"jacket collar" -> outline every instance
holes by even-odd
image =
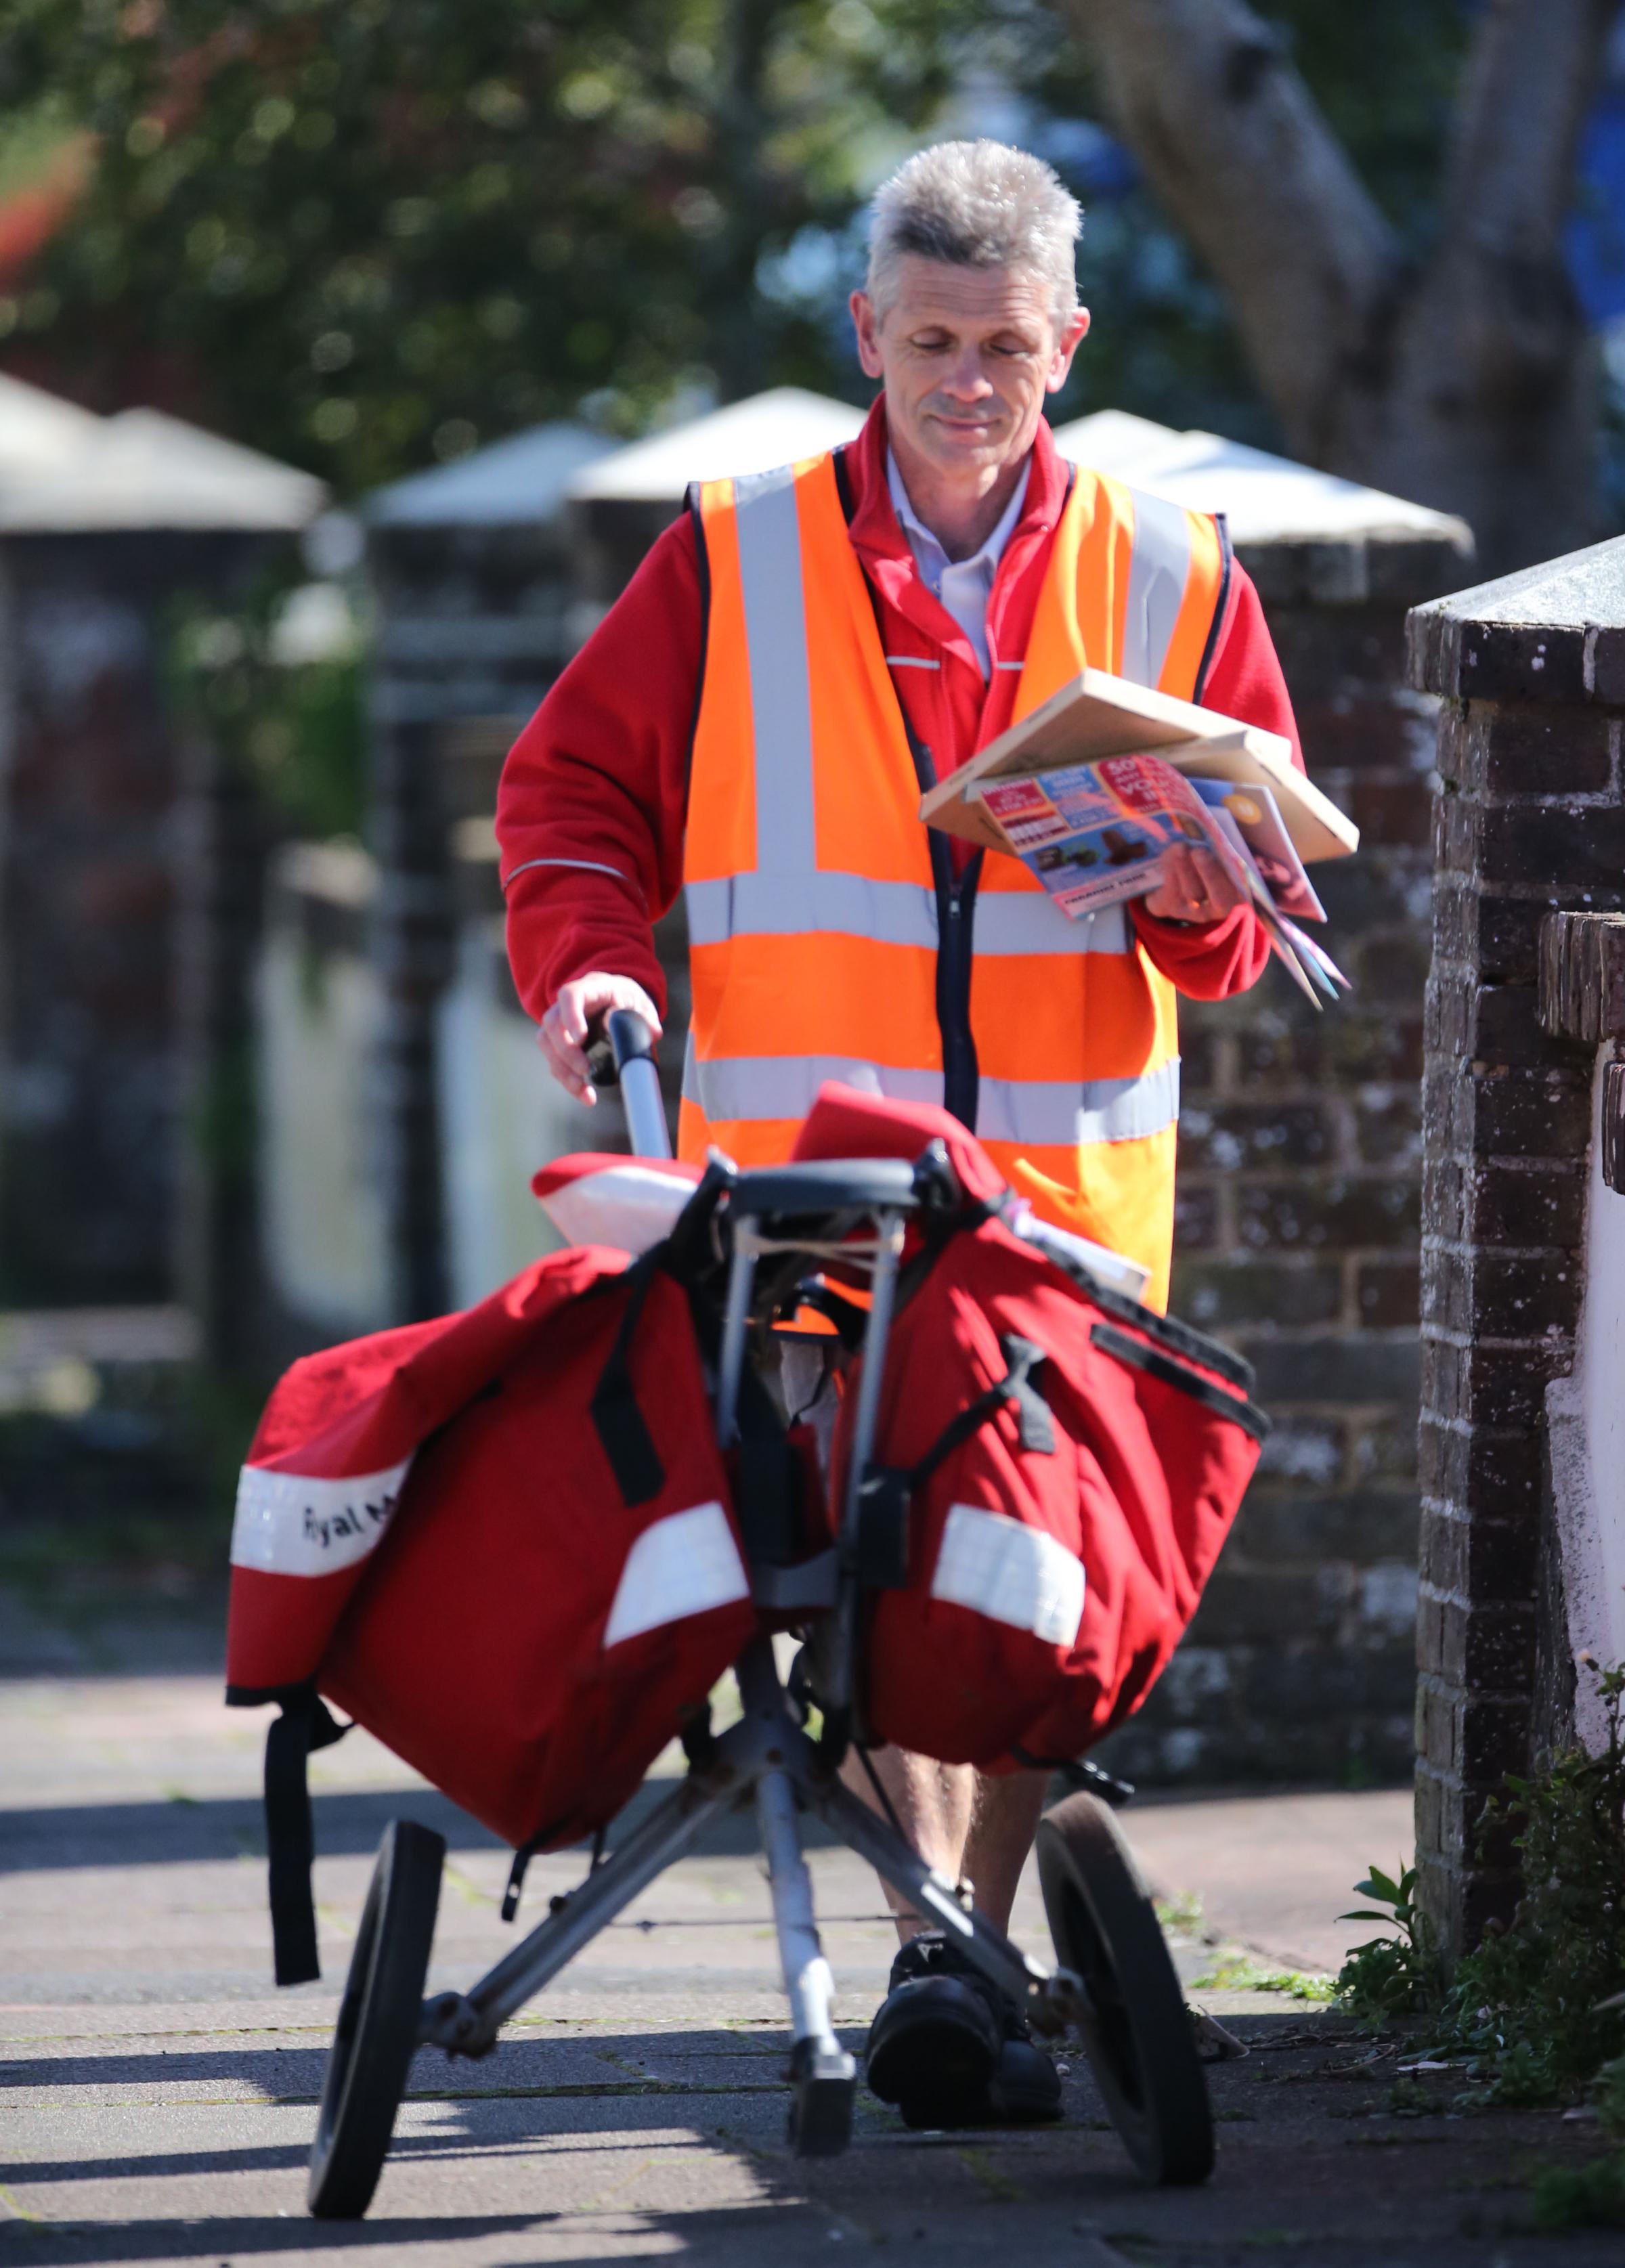
[[[898,523],[890,493],[886,470],[887,430],[883,395],[875,401],[860,436],[841,453],[850,504],[849,536],[875,590],[934,644],[958,653],[980,678],[980,667],[964,633],[920,578],[911,547]],[[1002,554],[989,598],[987,617],[989,642],[996,652],[1011,593],[1052,535],[1068,493],[1072,469],[1056,451],[1048,423],[1041,418],[1036,431],[1024,506]]]

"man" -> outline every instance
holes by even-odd
[[[1166,1299],[1178,1093],[1174,995],[1221,998],[1252,984],[1268,956],[1263,932],[1208,852],[1177,850],[1155,895],[1074,924],[1013,859],[989,858],[920,823],[919,793],[1073,677],[1086,660],[1296,739],[1286,691],[1253,589],[1215,524],[1062,462],[1041,413],[1089,327],[1075,287],[1080,210],[1049,167],[1016,149],[949,143],[914,156],[875,197],[867,286],[851,298],[862,369],[883,388],[857,442],[806,466],[699,488],[513,747],[497,815],[514,976],[555,1076],[588,1102],[587,1026],[609,1006],[633,1007],[657,1027],[663,990],[650,924],[685,891],[694,994],[679,1147],[697,1158],[713,1140],[745,1165],[782,1159],[824,1078],[942,1103],[977,1130],[1008,1177],[1045,1216],[1143,1260]],[[868,2082],[915,2124],[1059,2116],[1057,2074],[1014,2015],[914,1914],[897,1915],[903,1947],[868,2042]],[[921,1852],[1004,1926],[1045,1795],[1040,1773],[995,1778],[887,1749],[875,1760],[890,1798]]]

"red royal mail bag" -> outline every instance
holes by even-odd
[[[957,1228],[906,1255],[887,1359],[875,1461],[867,1477],[863,1557],[875,1587],[865,1646],[867,1722],[873,1737],[939,1758],[994,1769],[1075,1757],[1141,1704],[1189,1623],[1249,1483],[1268,1422],[1249,1399],[1250,1368],[1218,1344],[1105,1286],[1060,1244],[1037,1244],[1006,1223],[1022,1220],[981,1145],[944,1114],[826,1088],[804,1128],[797,1154],[917,1154],[930,1138],[942,1139],[969,1200]],[[834,1437],[835,1502],[841,1502],[856,1396],[849,1379]]]
[[[266,1795],[277,1982],[318,1975],[309,1884],[311,1831],[304,1758],[340,1732],[317,1696],[331,1700],[499,1836],[522,1849],[569,1842],[609,1821],[755,1629],[749,1580],[727,1474],[716,1447],[688,1292],[654,1251],[629,1269],[625,1255],[587,1247],[548,1256],[468,1313],[365,1338],[296,1363],[272,1394],[243,1470],[233,1533],[227,1700],[284,1704],[267,1743]]]

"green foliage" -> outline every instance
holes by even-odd
[[[1453,2051],[1466,2055],[1476,2100],[1509,2104],[1576,2099],[1625,2046],[1625,2007],[1614,2005],[1625,1987],[1625,1752],[1621,1720],[1625,1704],[1625,1669],[1592,1669],[1607,1727],[1606,1746],[1597,1757],[1578,1748],[1557,1754],[1537,1779],[1508,1779],[1509,1796],[1490,1807],[1484,1827],[1487,1837],[1509,1832],[1520,1856],[1524,1893],[1509,1927],[1489,1933],[1459,1964],[1444,2007],[1444,2034]]]
[[[1539,2171],[1531,2185],[1530,2215],[1537,2228],[1555,2233],[1592,2228],[1625,2228],[1625,2152],[1599,2159],[1580,2167],[1547,2167]]]
[[[1600,2111],[1625,2133],[1625,1669],[1599,1670],[1591,1665],[1605,1713],[1607,1741],[1599,1756],[1575,1748],[1554,1756],[1537,1778],[1507,1779],[1507,1794],[1486,1807],[1481,1842],[1509,1841],[1519,1856],[1524,1890],[1510,1926],[1488,1931],[1478,1947],[1460,1961],[1447,1992],[1414,1896],[1415,1869],[1407,1867],[1396,1880],[1373,1867],[1356,1892],[1374,1903],[1343,1918],[1384,1921],[1389,1933],[1355,1949],[1337,1979],[1340,2003],[1351,2013],[1378,2021],[1408,2013],[1435,2014],[1438,2051],[1464,2065],[1470,2084],[1466,2102],[1520,2105],[1577,2100],[1595,2081]]]
[[[1261,13],[1277,26],[1289,55],[1357,171],[1408,247],[1422,249],[1436,219],[1451,121],[1476,13],[1456,0],[1364,0],[1359,8],[1327,7],[1323,0],[1253,0]]]
[[[870,173],[913,138],[949,83],[940,9],[775,0],[15,0],[0,20],[0,115],[66,110],[98,137],[99,158],[89,197],[21,297],[0,304],[0,331],[95,398],[157,393],[287,459],[312,465],[349,492],[576,406],[585,395],[610,423],[638,426],[686,379],[715,373],[727,392],[822,371],[826,355],[792,308],[778,310],[754,290],[758,261],[811,223],[843,224]]]
[[[196,593],[181,597],[172,610],[166,644],[167,688],[174,711],[206,733],[244,781],[251,784],[290,832],[314,839],[360,833],[364,815],[366,745],[364,678],[361,644],[316,660],[288,661],[277,658],[277,630],[292,589],[284,569],[267,575],[242,604],[226,611]]]
[[[1595,1673],[1608,1728],[1605,1752],[1595,1759],[1579,1749],[1559,1753],[1537,1779],[1508,1779],[1508,1796],[1488,1808],[1482,1833],[1511,1836],[1521,1859],[1525,1891],[1510,1928],[1492,1932],[1459,1963],[1448,1992],[1414,1897],[1415,1869],[1405,1868],[1395,1880],[1374,1867],[1356,1891],[1374,1904],[1341,1917],[1384,1922],[1388,1932],[1353,1951],[1336,1981],[1340,2003],[1351,2013],[1377,2021],[1407,2014],[1437,2014],[1440,2051],[1463,2061],[1473,2085],[1466,2100],[1522,2105],[1576,2098],[1595,2079],[1602,2113],[1625,2133],[1625,1763],[1621,1730],[1625,1670]]]
[[[1218,1958],[1201,1976],[1193,1980],[1191,1989],[1261,1992],[1278,1994],[1298,2002],[1324,2003],[1332,1999],[1335,1990],[1332,1979],[1310,1972],[1267,1969],[1244,1955],[1233,1955]]]
[[[1592,2099],[1604,2128],[1621,2141],[1625,2142],[1625,2054],[1604,2065],[1597,2075],[1592,2092]]]
[[[348,494],[543,419],[584,411],[614,431],[638,431],[675,401],[792,380],[863,396],[839,311],[861,263],[860,207],[883,171],[924,138],[981,120],[989,92],[1011,103],[1012,130],[1052,157],[1091,209],[1080,266],[1096,325],[1057,416],[1108,403],[1267,443],[1274,433],[1217,291],[1098,129],[1101,91],[1067,11],[1040,0],[14,0],[0,15],[0,181],[37,178],[42,153],[95,136],[92,181],[72,222],[0,307],[0,346],[11,367],[107,408],[151,398],[325,475]],[[1261,0],[1333,127],[1408,245],[1431,228],[1445,117],[1471,26],[1458,0],[1377,0],[1353,11],[1314,0]]]
[[[1581,2167],[1545,2166],[1533,2176],[1530,2192],[1531,2216],[1536,2227],[1556,2233],[1596,2227],[1625,2228],[1625,2149],[1617,2149]],[[1603,2130],[1615,2144],[1625,2142],[1625,2055],[1607,2062],[1597,2074],[1591,2096]]]
[[[1415,1867],[1403,1867],[1395,1879],[1372,1865],[1366,1878],[1355,1886],[1355,1894],[1373,1902],[1370,1907],[1348,1911],[1338,1918],[1369,1920],[1385,1925],[1386,1934],[1370,1940],[1351,1951],[1335,1981],[1338,2003],[1350,2014],[1377,2021],[1437,2007],[1441,1992],[1438,1964],[1428,1941],[1425,1918],[1414,1904]]]
[[[48,94],[25,112],[0,120],[0,200],[36,189],[43,179],[48,181],[78,140],[73,118],[59,94]]]
[[[1243,357],[1222,294],[1142,186],[1091,202],[1089,163],[1069,162],[1077,122],[1100,121],[1108,114],[1084,43],[1066,35],[1067,11],[1035,0],[987,0],[979,15],[975,60],[1032,103],[1038,145],[1055,161],[1089,210],[1080,258],[1080,284],[1095,321],[1056,414],[1062,418],[1112,405],[1177,425],[1204,425],[1258,445],[1279,446],[1281,436]],[[1459,0],[1371,0],[1361,8],[1328,8],[1323,0],[1256,0],[1352,163],[1410,253],[1424,251],[1436,226],[1449,122],[1474,23]]]
[[[1158,1897],[1153,1901],[1157,1919],[1164,1932],[1178,1936],[1193,1938],[1202,1935],[1205,1924],[1203,1903],[1199,1894],[1181,1890],[1167,1897]]]

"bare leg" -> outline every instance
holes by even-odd
[[[1043,1808],[1049,1775],[1043,1771],[1023,1771],[994,1777],[976,1775],[976,1801],[964,1853],[964,1870],[972,1883],[977,1908],[1001,1930],[1008,1933],[1014,1897]]]
[[[870,1760],[891,1804],[904,1834],[921,1858],[952,1881],[958,1881],[975,1802],[978,1776],[971,1766],[942,1764],[890,1746],[873,1751]],[[900,1941],[905,1942],[927,1924],[884,1881],[881,1884],[895,1918]],[[872,1808],[882,1810],[859,1756],[849,1753],[840,1770],[846,1785]]]

